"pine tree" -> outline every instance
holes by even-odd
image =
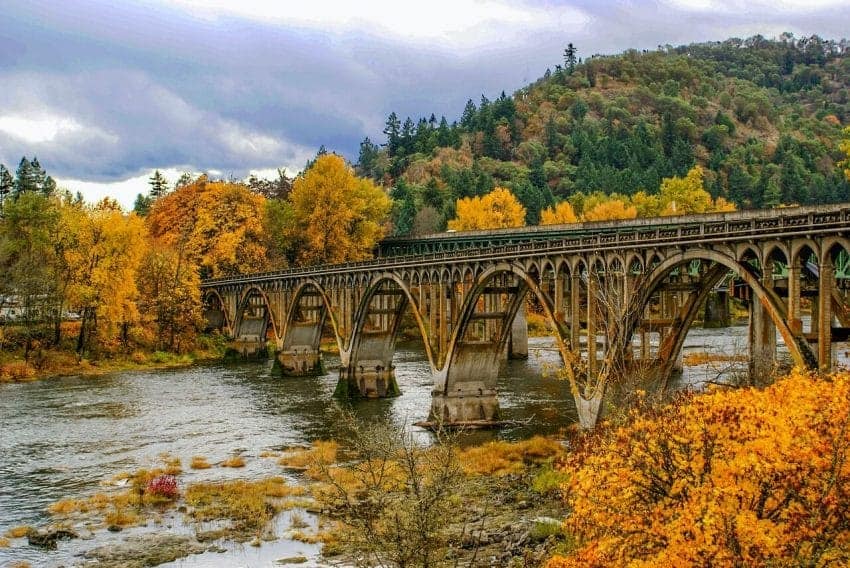
[[[153,198],[150,196],[146,196],[140,193],[138,193],[133,208],[133,212],[142,217],[147,215],[153,202]]]
[[[461,127],[470,132],[476,127],[476,117],[477,109],[472,99],[469,99],[463,111],[460,122]]]
[[[379,149],[377,145],[371,142],[368,136],[360,143],[357,167],[358,174],[360,175],[374,178],[375,163],[379,153]]]
[[[44,179],[41,189],[42,194],[49,197],[55,194],[57,187],[55,180],[51,176],[47,175]]]
[[[564,58],[567,71],[569,74],[573,74],[577,61],[577,55],[578,49],[570,42],[564,52]]]
[[[153,175],[149,180],[149,185],[151,185],[151,189],[149,193],[150,197],[155,200],[164,195],[168,192],[168,181],[157,169]]]
[[[0,216],[2,216],[4,204],[11,196],[14,186],[14,180],[9,171],[5,165],[0,164]]]
[[[383,132],[387,137],[387,148],[388,156],[392,158],[396,155],[399,149],[400,137],[400,122],[398,117],[395,112],[392,112],[387,119],[385,128]]]
[[[22,157],[16,172],[14,189],[13,194],[16,198],[23,193],[38,190],[34,183],[32,168],[32,165],[26,157]]]
[[[34,190],[46,194],[44,190],[44,186],[46,178],[46,171],[42,168],[36,156],[34,157],[31,163],[31,173]]]

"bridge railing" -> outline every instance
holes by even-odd
[[[817,234],[850,227],[850,204],[833,205],[663,218],[640,219],[621,223],[581,223],[581,230],[564,232],[552,231],[545,227],[526,228],[527,233],[536,235],[536,240],[515,244],[476,247],[448,252],[436,252],[385,257],[362,261],[303,268],[291,268],[277,271],[204,280],[201,287],[210,287],[233,283],[259,282],[291,277],[315,276],[356,271],[371,271],[384,268],[414,267],[448,261],[501,260],[515,258],[517,253],[578,252],[636,248],[668,243],[677,244],[738,240],[754,237],[786,236],[794,234]],[[588,234],[587,229],[592,226],[603,228],[618,228],[618,230]],[[505,231],[523,235],[519,229],[507,229],[502,231],[488,231],[487,234],[501,234]]]

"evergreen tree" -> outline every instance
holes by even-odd
[[[46,172],[40,164],[36,156],[34,157],[30,165],[31,167],[31,173],[34,190],[44,193],[44,186],[47,175]]]
[[[151,187],[149,194],[152,200],[155,200],[165,195],[168,191],[168,181],[157,169],[149,180],[149,184]]]
[[[37,191],[38,187],[36,186],[31,162],[25,157],[22,157],[16,172],[14,191],[13,193],[16,198],[24,193]]]
[[[10,198],[14,188],[14,180],[9,171],[5,165],[0,164],[0,217],[2,215],[5,202]]]
[[[437,133],[436,140],[437,146],[442,147],[447,147],[452,145],[452,139],[451,132],[446,119],[445,116],[442,116],[437,129]]]
[[[41,189],[42,194],[48,197],[54,195],[57,189],[57,185],[55,181],[51,176],[47,175],[44,179]]]
[[[471,98],[467,102],[462,114],[460,122],[461,127],[470,132],[476,128],[476,119],[477,109]]]
[[[372,143],[368,136],[360,143],[357,170],[360,175],[375,178],[374,171],[379,152],[379,148],[376,144]]]
[[[394,111],[388,117],[383,133],[387,136],[387,148],[388,156],[391,158],[395,157],[399,149],[400,141],[400,129],[401,125],[398,117]]]
[[[415,127],[414,123],[410,117],[407,117],[402,126],[400,137],[399,150],[399,155],[406,156],[412,154],[415,150]]]
[[[577,61],[577,54],[578,50],[572,43],[568,43],[568,45],[564,52],[564,56],[565,66],[568,73],[571,74],[574,72]]]
[[[142,217],[147,215],[153,202],[153,197],[144,195],[140,193],[138,193],[133,208],[133,212]]]

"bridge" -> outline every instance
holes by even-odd
[[[322,330],[335,341],[341,358],[338,395],[384,398],[398,393],[392,358],[401,328],[415,328],[421,336],[433,378],[431,418],[452,424],[486,423],[498,420],[497,375],[501,358],[527,356],[526,306],[530,303],[543,313],[552,328],[583,426],[593,425],[598,417],[602,398],[609,385],[630,376],[656,381],[662,386],[680,365],[684,338],[703,307],[723,318],[729,290],[749,305],[749,370],[755,378],[775,372],[778,337],[797,366],[826,371],[832,367],[834,342],[846,339],[850,328],[850,204],[834,205],[445,234],[383,240],[373,260],[207,280],[202,285],[207,322],[232,337],[232,348],[245,357],[259,356],[272,344],[282,373],[294,376],[320,373]]]

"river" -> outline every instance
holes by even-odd
[[[119,473],[157,465],[160,454],[168,453],[182,459],[185,471],[180,482],[238,477],[256,477],[282,474],[274,459],[260,459],[260,452],[341,436],[332,394],[336,385],[338,358],[325,356],[327,375],[305,378],[282,378],[273,374],[270,362],[227,365],[214,363],[173,370],[124,372],[89,378],[66,378],[0,386],[0,534],[17,525],[42,525],[50,519],[44,508],[61,498],[81,496],[104,490],[102,483]],[[552,338],[531,338],[529,360],[507,362],[500,373],[499,388],[502,417],[517,423],[498,430],[470,433],[464,443],[476,443],[495,437],[513,439],[536,434],[556,434],[577,420],[567,382],[542,376],[560,363]],[[426,418],[430,403],[430,378],[424,354],[414,346],[401,346],[394,360],[401,393],[397,398],[352,403],[355,414],[407,425]],[[163,530],[151,525],[114,534],[99,529],[92,539],[60,542],[58,551],[42,551],[17,540],[11,548],[0,549],[0,567],[13,560],[27,560],[35,566],[72,566],[82,561],[77,555],[97,545],[120,540],[130,533]],[[257,548],[224,543],[228,551],[211,557],[209,553],[175,562],[173,566],[272,566],[277,558],[298,552],[315,559],[318,547],[283,539]],[[746,345],[746,326],[719,330],[694,329],[687,338],[686,352]],[[234,454],[245,456],[248,466],[238,469],[189,470],[187,465],[192,456],[203,455],[214,463]],[[712,369],[687,368],[678,385],[695,384],[714,373]],[[192,531],[175,517],[168,521],[173,531]]]

